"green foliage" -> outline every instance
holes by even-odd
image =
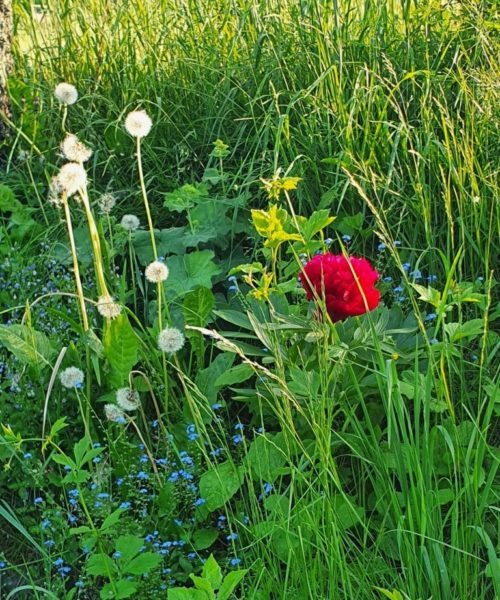
[[[232,462],[225,462],[212,469],[205,472],[200,479],[200,492],[202,496],[206,501],[208,510],[212,511],[223,506],[231,499],[241,486],[243,482],[244,467],[236,467]]]
[[[121,387],[127,382],[129,373],[138,360],[138,343],[136,335],[126,315],[122,313],[116,318],[110,321],[106,330],[103,341],[104,347],[104,355],[110,366],[110,382],[117,387]]]

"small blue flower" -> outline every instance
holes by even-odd
[[[52,522],[48,519],[44,519],[41,524],[42,529],[46,529],[46,528],[50,527],[51,523]]]
[[[149,479],[149,475],[143,471],[141,471],[136,474],[137,479],[138,479],[142,481],[147,480]]]
[[[120,551],[115,551],[112,555],[112,556],[115,560],[121,558],[122,554]]]
[[[117,486],[121,486],[123,484],[124,480],[123,478],[120,478],[116,480],[116,484]]]
[[[34,500],[34,504],[36,505],[40,505],[44,503],[44,499],[41,497],[36,497]]]
[[[203,498],[199,498],[195,500],[194,505],[196,507],[198,507],[204,505],[206,502],[207,501]]]
[[[237,291],[237,286],[233,285],[232,285],[228,287],[228,291],[234,292]]]
[[[393,280],[391,276],[386,276],[388,277],[384,277],[383,280],[384,282],[389,283],[393,281]]]
[[[402,244],[401,241],[397,240],[394,241],[394,246],[397,247],[401,247]]]
[[[4,569],[7,565],[8,564],[4,561],[0,561],[0,569]]]
[[[98,456],[94,458],[92,462],[95,464],[96,464],[100,463],[102,459],[100,459],[102,458]]]
[[[402,266],[405,271],[409,271],[410,267],[411,269],[411,264],[407,262],[404,262]]]
[[[333,242],[333,239],[331,238],[326,238],[324,242],[326,246],[330,246]]]
[[[226,536],[226,540],[229,541],[233,541],[237,539],[238,538],[238,534],[236,533],[230,533],[230,534]]]
[[[386,245],[384,243],[380,243],[377,247],[378,251],[381,252],[385,250],[386,249]]]
[[[471,355],[471,361],[473,362],[477,362],[478,360],[478,355],[474,353],[472,354]]]
[[[347,234],[343,234],[341,240],[346,244],[350,242],[351,240],[351,236]]]
[[[397,286],[392,290],[396,293],[400,293],[403,292],[404,288],[400,285],[398,286]]]
[[[98,494],[97,493],[97,498],[101,499],[105,499],[109,498],[110,494],[106,492],[102,492]]]
[[[244,429],[244,425],[242,423],[238,423],[234,426],[234,430],[242,430]]]
[[[223,407],[222,404],[218,403],[216,403],[211,406],[211,408],[215,411],[221,409]]]
[[[55,541],[51,539],[47,539],[49,540],[44,541],[44,545],[45,545],[50,548],[51,547],[55,546]]]
[[[25,452],[23,456],[24,458],[24,459],[28,460],[32,458],[32,454],[30,452],[26,452],[26,454]]]
[[[174,522],[177,526],[181,527],[183,524],[182,520],[177,518],[175,520],[174,518]],[[171,543],[169,542],[168,542],[169,544]]]
[[[430,275],[426,278],[428,282],[433,283],[437,281],[438,280],[438,276],[436,275]]]
[[[85,587],[85,582],[80,580],[79,580],[75,582],[74,586],[81,589]]]
[[[413,279],[418,280],[422,278],[422,275],[420,270],[416,269],[410,273],[410,275]]]
[[[233,275],[231,276],[229,276],[228,279],[229,282],[235,282],[237,281],[237,277]]]
[[[119,508],[126,510],[126,509],[130,508],[131,504],[129,501],[123,501],[119,506]]]
[[[195,552],[192,552],[187,554],[187,558],[190,560],[192,560],[196,559],[197,555]]]
[[[238,566],[241,562],[241,559],[236,557],[230,560],[230,565],[234,567],[234,566]]]
[[[239,434],[234,436],[233,435],[232,440],[234,445],[238,445],[239,444],[243,441],[243,437]]]
[[[199,437],[197,433],[196,432],[196,428],[194,424],[189,424],[186,429],[186,433],[188,434],[188,440],[190,441],[194,441]]]
[[[424,319],[424,321],[428,321],[427,322],[435,320],[437,317],[436,313],[429,313]]]
[[[64,559],[61,557],[60,557],[53,561],[54,566],[58,567],[63,565],[64,563]]]

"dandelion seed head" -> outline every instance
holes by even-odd
[[[116,391],[116,401],[119,407],[125,411],[132,411],[138,409],[140,405],[140,398],[138,392],[129,388],[122,388]]]
[[[167,327],[161,331],[158,337],[158,346],[161,351],[171,354],[175,353],[181,349],[185,343],[185,339],[183,333],[179,329],[172,327]]]
[[[89,160],[92,154],[92,150],[79,140],[78,137],[72,134],[67,134],[62,143],[61,144],[61,152],[67,160],[79,163],[83,163]]]
[[[137,138],[141,138],[148,135],[152,127],[152,120],[144,110],[137,111],[133,111],[128,114],[125,120],[125,128],[130,135]]]
[[[119,304],[115,302],[112,296],[108,295],[104,295],[99,298],[97,304],[97,309],[99,313],[102,316],[106,318],[113,319],[117,317],[121,313],[121,308]]]
[[[125,230],[130,231],[134,231],[138,229],[140,225],[140,222],[138,218],[134,215],[127,214],[122,217],[121,221],[121,225]]]
[[[148,281],[155,283],[161,282],[165,281],[168,277],[169,273],[169,269],[162,261],[156,260],[151,263],[146,267],[145,271],[145,275]]]
[[[87,185],[87,176],[85,170],[81,164],[74,162],[69,162],[62,166],[57,176],[58,182],[63,192],[65,192],[69,198]]]
[[[116,199],[114,195],[110,193],[106,193],[101,195],[98,201],[99,210],[101,214],[105,215],[109,215],[116,204]]]
[[[63,387],[70,389],[75,388],[79,388],[82,386],[84,379],[84,374],[82,370],[76,367],[68,367],[61,372],[60,377],[60,381]]]
[[[54,94],[57,100],[63,104],[70,105],[74,104],[78,98],[78,92],[75,86],[68,83],[62,82],[57,85],[54,91]]]
[[[123,411],[117,406],[113,404],[107,404],[104,406],[104,410],[106,418],[111,421],[120,423],[125,422],[125,415]]]
[[[49,186],[48,199],[50,203],[60,207],[62,204],[62,195],[64,190],[57,176],[54,176],[51,181]]]

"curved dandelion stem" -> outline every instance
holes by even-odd
[[[156,244],[155,240],[153,224],[150,211],[145,184],[143,170],[142,166],[141,143],[141,138],[137,136],[137,154],[136,152],[137,157],[140,185],[146,212],[151,239],[151,243],[153,251],[154,260],[158,259]]]

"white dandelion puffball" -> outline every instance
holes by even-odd
[[[68,367],[61,372],[60,377],[60,381],[63,387],[68,389],[77,388],[81,388],[83,384],[84,378],[84,374],[82,370],[78,368],[74,367]]]
[[[69,162],[64,165],[61,168],[57,176],[58,182],[63,191],[70,197],[72,196],[85,187],[87,183],[87,175],[85,170],[81,164],[74,162]]]
[[[54,94],[57,100],[63,104],[70,105],[74,104],[78,98],[78,92],[75,86],[71,84],[64,82],[57,85],[54,91]]]
[[[158,338],[158,346],[161,351],[171,354],[175,353],[180,350],[183,346],[185,342],[185,338],[183,334],[179,329],[172,327],[167,327],[160,332]]]
[[[134,231],[138,229],[140,225],[140,223],[139,218],[134,215],[130,215],[128,214],[123,216],[121,220],[121,226],[128,231]]]
[[[61,185],[57,176],[54,176],[51,181],[49,188],[48,201],[53,204],[60,207],[62,204],[62,196],[64,191]]]
[[[101,316],[106,318],[113,319],[117,317],[121,312],[121,308],[119,304],[115,302],[113,297],[109,295],[104,295],[99,298],[97,304],[97,309]]]
[[[169,269],[162,261],[156,260],[151,263],[146,267],[145,271],[145,275],[148,281],[152,283],[157,283],[165,281],[168,277],[169,273]]]
[[[113,404],[105,404],[104,409],[105,415],[108,420],[119,423],[123,423],[127,421],[126,420],[124,412],[117,406]]]
[[[62,153],[67,160],[79,163],[85,163],[92,155],[92,150],[79,140],[78,137],[72,134],[67,134],[61,145],[61,149]]]
[[[116,391],[116,401],[118,405],[122,410],[127,411],[132,411],[137,409],[140,405],[140,398],[138,392],[129,388],[122,388]]]
[[[106,193],[101,195],[98,201],[99,210],[101,214],[105,215],[109,215],[115,206],[116,204],[116,199],[114,195],[110,193]]]
[[[125,120],[125,128],[130,135],[137,138],[142,138],[148,135],[152,127],[152,120],[144,110],[137,111],[133,111],[128,114]]]

